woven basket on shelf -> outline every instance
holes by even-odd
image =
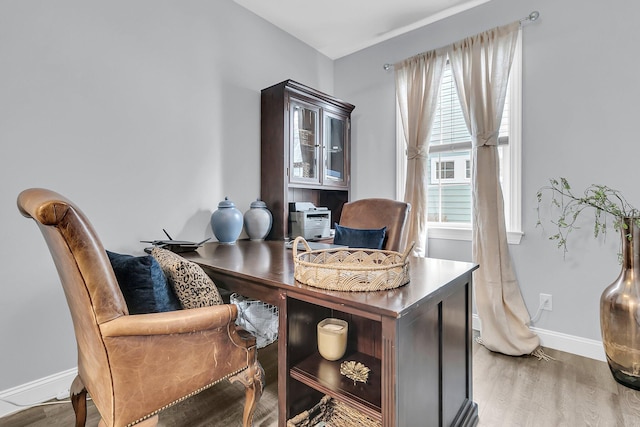
[[[297,237],[293,243],[294,276],[297,281],[310,286],[331,290],[344,291],[376,291],[397,288],[409,282],[409,264],[408,257],[414,247],[413,243],[408,246],[403,254],[393,251],[368,249],[342,248],[311,250],[304,237]],[[298,254],[298,243],[303,243],[307,251]]]
[[[324,427],[381,427],[381,422],[373,419],[358,411],[334,399],[326,394],[314,407],[297,415],[291,419],[287,421],[287,427],[312,427],[324,421]]]

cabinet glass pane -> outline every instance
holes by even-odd
[[[302,105],[292,104],[291,107],[292,114],[291,121],[292,137],[291,180],[315,181],[319,181],[318,162],[319,145],[318,142],[318,112]]]
[[[325,180],[343,183],[346,178],[345,162],[346,164],[345,141],[345,121],[342,119],[325,115],[324,122],[325,152],[325,159],[324,170]]]

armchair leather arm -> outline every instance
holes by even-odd
[[[178,334],[225,327],[237,318],[237,306],[229,303],[215,306],[165,312],[122,316],[104,323],[99,326],[104,337],[132,336],[162,335]]]

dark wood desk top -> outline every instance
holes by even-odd
[[[375,314],[399,318],[417,304],[427,303],[432,299],[441,300],[450,290],[450,285],[460,277],[476,269],[477,265],[470,263],[428,258],[410,257],[410,282],[399,288],[386,291],[364,292],[348,292],[330,291],[301,284],[295,281],[293,276],[294,266],[292,250],[285,248],[283,241],[258,241],[240,240],[232,245],[220,244],[216,242],[207,243],[196,251],[182,254],[186,258],[217,274],[268,287],[274,291],[283,290],[301,295],[329,300],[337,304],[343,304],[355,307],[360,307]]]

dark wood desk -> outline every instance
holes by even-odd
[[[312,406],[326,393],[381,422],[384,427],[439,426],[475,426],[478,421],[477,405],[472,401],[471,306],[472,271],[478,267],[469,263],[423,258],[411,258],[410,283],[398,289],[378,292],[342,292],[328,291],[299,284],[294,280],[292,252],[279,241],[254,242],[242,240],[233,245],[207,243],[196,252],[184,255],[204,268],[217,285],[240,294],[276,305],[279,309],[278,369],[279,427],[285,427],[287,419]],[[362,361],[372,370],[368,384],[355,384],[338,374],[340,361],[330,363],[318,356],[316,342],[316,323],[327,317],[337,317],[349,321],[349,337],[347,355],[342,359]]]

